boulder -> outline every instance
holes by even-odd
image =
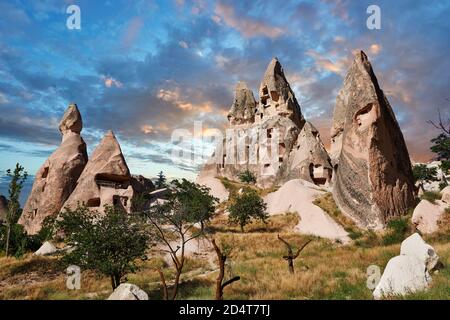
[[[433,247],[426,243],[418,233],[414,233],[414,234],[405,239],[401,244],[400,255],[405,255],[415,257],[420,260],[423,265],[425,266],[428,271],[431,271],[437,264],[439,260],[439,256],[436,253]]]
[[[8,210],[8,200],[2,195],[0,195],[0,224],[5,221],[6,221],[6,218]]]
[[[112,131],[108,131],[93,153],[77,182],[77,186],[64,204],[63,208],[75,209],[78,205],[83,203],[88,207],[96,210],[102,213],[105,205],[119,205],[129,212],[131,208],[131,201],[134,194],[133,188],[131,184],[131,175],[118,142]]]
[[[412,217],[412,222],[421,233],[426,234],[432,233],[438,231],[438,222],[443,216],[445,209],[448,205],[442,201],[436,200],[434,204],[425,199],[421,200],[414,210]]]
[[[345,79],[344,84],[337,98],[333,119],[333,124],[331,132],[332,140],[331,152],[335,171],[333,181],[333,194],[339,208],[346,214],[354,219],[360,227],[379,229],[384,228],[389,220],[406,214],[408,209],[414,205],[414,183],[410,159],[403,136],[393,111],[388,101],[380,87],[371,65],[365,53],[360,51],[356,54],[352,65]]]
[[[43,256],[50,255],[54,254],[58,252],[58,249],[51,243],[47,241],[42,244],[42,245],[34,254],[34,255],[39,256]]]
[[[373,293],[375,299],[387,298],[393,296],[404,295],[427,289],[432,279],[429,272],[437,265],[439,258],[433,247],[425,243],[419,234],[415,233],[403,241],[401,245],[400,255],[393,258],[387,264],[382,276]]]
[[[121,283],[108,298],[107,300],[149,300],[147,293],[142,290],[137,286],[133,284],[127,283]]]
[[[80,134],[82,127],[82,119],[77,107],[75,104],[71,104],[67,109],[60,123],[59,128],[62,135],[62,143],[44,163],[36,173],[31,192],[24,206],[22,215],[19,220],[28,234],[36,234],[40,229],[45,218],[57,214],[74,189],[81,174],[88,160],[86,145]]]
[[[147,194],[155,190],[155,186],[151,180],[141,175],[132,175],[131,178],[131,184],[133,188],[133,190],[137,193],[143,193]]]
[[[448,207],[450,207],[450,186],[447,186],[441,191],[442,195],[441,201],[442,201],[447,204]]]
[[[204,186],[208,188],[210,188],[210,194],[215,197],[219,199],[219,202],[222,202],[228,200],[229,194],[228,190],[226,189],[220,180],[212,176],[204,175],[202,176],[198,176],[196,180],[196,184],[197,183]]]

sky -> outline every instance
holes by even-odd
[[[415,161],[429,161],[434,155],[429,151],[430,141],[439,132],[426,121],[436,119],[438,109],[445,113],[450,111],[450,40],[450,1],[329,1],[228,1],[181,0],[165,1],[112,1],[0,0],[0,177],[19,161],[32,176],[61,142],[58,123],[69,103],[76,102],[83,117],[83,136],[90,154],[107,130],[113,130],[119,141],[131,172],[154,178],[161,169],[169,177],[194,178],[200,163],[172,163],[171,152],[175,147],[170,137],[175,129],[194,130],[194,121],[202,121],[202,135],[192,138],[193,144],[201,145],[206,156],[213,151],[207,135],[215,128],[225,129],[227,112],[232,104],[235,85],[240,80],[246,81],[256,96],[261,78],[272,57],[278,57],[305,116],[319,129],[325,146],[329,146],[331,120],[336,97],[356,49],[362,49],[367,53],[380,83],[393,108],[405,138],[411,158]],[[373,3],[381,9],[381,30],[371,30],[366,27],[367,7]],[[65,11],[73,3],[80,8],[81,29],[68,29],[66,22],[70,15]]]

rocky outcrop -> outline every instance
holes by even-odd
[[[66,111],[60,123],[59,128],[62,135],[62,143],[56,150],[44,163],[35,175],[35,180],[30,194],[23,209],[23,213],[18,222],[23,225],[28,234],[36,234],[40,229],[42,223],[46,217],[57,214],[74,189],[76,185],[77,180],[81,174],[88,160],[86,145],[80,134],[82,127],[82,119],[76,104],[71,104]]]
[[[364,52],[360,51],[356,55],[352,65],[345,79],[344,84],[337,98],[333,119],[332,135],[332,155],[335,171],[334,188],[333,192],[336,202],[342,211],[353,218],[362,227],[377,229],[384,227],[390,219],[404,215],[414,203],[414,185],[410,160],[403,136],[392,109],[379,85],[370,63]]]
[[[139,288],[139,287],[133,284],[125,283],[121,283],[108,298],[107,300],[149,300],[147,293]]]
[[[441,190],[442,196],[441,201],[445,202],[447,205],[448,206],[450,207],[450,186],[445,187],[442,191]]]
[[[256,102],[252,92],[247,86],[245,82],[239,81],[236,87],[235,96],[235,100],[231,108],[227,117],[231,125],[238,125],[250,123],[254,122],[255,113],[256,109]]]
[[[141,175],[132,175],[131,178],[131,183],[133,190],[137,193],[147,194],[155,190],[155,186],[151,180]]]
[[[118,142],[112,131],[109,131],[104,137],[93,153],[83,172],[79,178],[75,189],[64,204],[63,208],[75,209],[80,204],[84,204],[88,207],[102,212],[105,205],[117,205],[121,206],[128,212],[131,207],[131,202],[134,192],[131,183],[131,175]]]
[[[6,221],[6,217],[8,210],[8,200],[2,195],[0,195],[0,224],[5,221]]]
[[[331,167],[327,154],[316,129],[310,123],[306,124],[299,104],[286,78],[282,66],[275,57],[268,66],[262,79],[259,91],[259,101],[255,102],[252,94],[245,84],[239,83],[236,88],[235,100],[228,115],[229,127],[223,140],[201,170],[199,176],[209,181],[218,176],[226,177],[233,180],[238,180],[239,174],[246,170],[250,170],[256,177],[257,185],[264,188],[282,184],[290,179],[299,178],[319,183],[325,183],[323,178],[331,175]]]
[[[42,246],[33,254],[36,256],[43,256],[55,254],[58,250],[53,244],[47,241],[42,244]]]
[[[427,234],[432,233],[438,231],[439,227],[438,223],[441,219],[448,205],[442,201],[436,200],[434,204],[424,199],[417,205],[413,212],[412,218],[412,222],[416,227],[422,234]]]
[[[393,258],[387,264],[383,274],[373,293],[375,299],[389,298],[391,296],[404,295],[427,289],[432,280],[430,274],[431,270],[439,263],[439,257],[436,253],[433,247],[424,242],[420,235],[415,233],[403,241],[401,246],[400,255]]]

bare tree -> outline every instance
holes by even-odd
[[[432,120],[428,120],[427,122],[436,128],[443,131],[445,134],[450,135],[450,117],[444,119],[441,113],[440,109],[438,109],[438,121],[436,122]],[[450,101],[449,99],[445,99],[448,101]]]
[[[294,263],[293,265],[294,260],[298,257],[300,253],[312,240],[308,240],[304,245],[299,248],[295,254],[293,252],[293,248],[287,241],[283,239],[278,235],[278,239],[285,244],[286,247],[288,251],[288,254],[282,257],[289,262],[288,263],[289,272],[293,274],[294,272]]]
[[[217,244],[216,243],[215,239],[212,239],[211,242],[215,250],[218,259],[219,267],[219,274],[216,280],[215,300],[223,300],[223,291],[225,287],[236,281],[240,280],[240,276],[236,276],[224,282],[223,282],[225,275],[225,264],[227,257],[227,255],[226,250],[221,250]]]

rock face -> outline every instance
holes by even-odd
[[[448,186],[446,187],[442,190],[442,196],[441,201],[445,202],[450,208],[450,186]]]
[[[6,221],[6,217],[8,210],[8,200],[2,195],[0,195],[0,223]]]
[[[374,299],[380,299],[391,296],[408,294],[427,289],[432,280],[429,272],[436,266],[439,260],[439,256],[435,252],[434,248],[424,242],[420,235],[415,233],[403,241],[401,247],[400,255],[393,258],[389,261],[379,282],[373,293]]]
[[[155,190],[155,186],[151,180],[141,175],[132,175],[131,178],[131,184],[133,188],[133,190],[137,193],[143,193],[147,194]]]
[[[268,66],[262,79],[259,91],[259,101],[255,102],[252,91],[241,81],[236,88],[235,100],[228,115],[229,125],[225,138],[220,142],[212,156],[206,163],[202,169],[199,176],[203,179],[219,176],[226,177],[236,181],[242,171],[249,170],[256,176],[258,187],[270,187],[276,184],[279,185],[293,178],[300,178],[313,182],[324,184],[331,179],[331,164],[316,129],[310,123],[306,123],[294,94],[287,81],[282,66],[275,57]]]
[[[414,210],[412,218],[412,222],[421,233],[426,234],[432,233],[438,231],[439,228],[438,223],[443,216],[445,209],[448,205],[442,201],[436,200],[434,204],[424,199],[418,204]]]
[[[45,162],[36,174],[31,193],[25,204],[22,215],[18,222],[23,225],[28,234],[36,234],[40,229],[42,223],[46,217],[56,215],[75,187],[77,180],[81,174],[88,160],[87,152],[85,143],[80,135],[82,128],[82,119],[77,107],[75,104],[71,104],[66,111],[60,123],[59,128],[62,135],[62,143],[50,157]]]
[[[333,191],[336,202],[342,211],[353,218],[361,227],[380,229],[391,219],[405,214],[414,203],[414,184],[410,160],[404,139],[391,107],[379,85],[370,63],[364,52],[360,51],[356,55],[353,63],[345,79],[344,84],[337,98],[333,118],[331,156],[335,171],[335,175]]]
[[[112,131],[109,131],[94,151],[85,168],[78,180],[76,188],[64,204],[63,208],[75,209],[80,204],[84,203],[88,207],[102,212],[105,205],[121,205],[128,213],[131,207],[131,202],[134,192],[131,183],[131,177],[129,169],[126,163],[119,144]]]
[[[147,293],[142,290],[137,286],[133,284],[126,283],[122,283],[117,287],[107,300],[149,300]]]

